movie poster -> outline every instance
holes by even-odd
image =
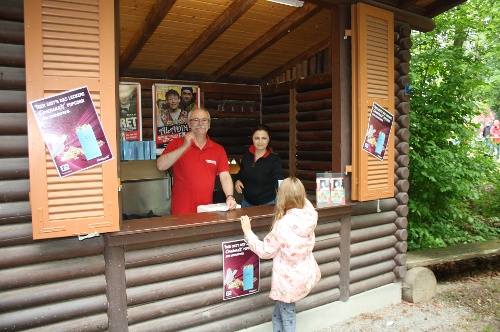
[[[49,97],[30,102],[37,123],[60,177],[65,177],[72,174],[113,159],[111,151],[99,118],[87,87],[83,87],[68,91]]]
[[[394,117],[392,114],[376,103],[374,103],[371,110],[368,122],[368,127],[363,144],[362,149],[381,161],[383,160],[387,148]]]
[[[120,141],[140,141],[142,140],[141,93],[141,87],[140,83],[135,83],[121,82],[119,85],[119,101],[120,125]]]
[[[171,140],[179,137],[183,137],[185,133],[189,131],[188,120],[189,112],[196,108],[200,107],[200,89],[196,86],[184,85],[154,84],[152,88],[153,90],[153,114],[155,130],[154,131],[154,138],[156,145],[156,152],[159,156]]]
[[[260,280],[260,258],[250,250],[244,239],[222,243],[223,261],[223,300],[239,297],[259,292]]]

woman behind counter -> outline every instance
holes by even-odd
[[[279,155],[273,152],[269,145],[270,138],[269,129],[266,125],[260,124],[254,128],[252,136],[253,144],[249,149],[244,152],[235,184],[235,188],[238,193],[243,194],[242,207],[275,204],[278,181],[284,179],[284,174]]]

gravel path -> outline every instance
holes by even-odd
[[[500,255],[489,259],[480,259],[462,264],[469,265],[464,268],[457,263],[437,267],[435,273],[438,282],[437,293],[434,299],[428,302],[415,304],[405,302],[372,312],[360,315],[316,332],[377,332],[381,331],[400,332],[429,332],[433,331],[448,332],[500,332]]]

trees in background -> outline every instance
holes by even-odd
[[[411,95],[410,181],[409,204],[409,248],[441,247],[456,243],[480,241],[500,236],[500,175],[499,163],[494,161],[478,138],[479,126],[471,122],[472,118],[488,106],[500,116],[500,40],[497,35],[500,30],[500,4],[495,0],[471,0],[435,18],[437,28],[429,33],[412,33],[413,44],[410,76],[414,91]]]

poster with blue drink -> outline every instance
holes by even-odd
[[[250,250],[244,239],[222,243],[223,259],[223,300],[226,300],[243,296],[259,292],[260,278],[260,258]]]
[[[368,127],[363,144],[362,149],[381,161],[384,159],[386,149],[388,145],[390,134],[392,128],[394,117],[391,113],[376,103],[374,103],[368,120]]]
[[[56,167],[58,174],[62,178],[87,169],[113,159],[113,155],[92,99],[88,88],[85,86],[29,102],[44,141]]]

